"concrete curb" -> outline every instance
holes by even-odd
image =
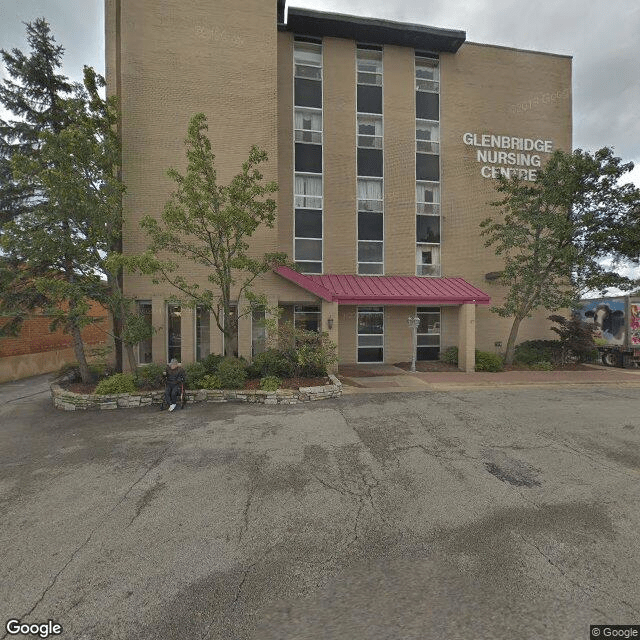
[[[186,392],[187,404],[204,402],[211,403],[244,402],[259,404],[297,404],[331,398],[341,397],[343,393],[343,384],[332,374],[328,374],[332,384],[312,387],[302,387],[297,390],[280,389],[274,392],[258,390],[208,390],[204,389]],[[107,395],[79,394],[63,389],[60,385],[65,379],[56,380],[50,384],[52,400],[55,408],[68,411],[85,410],[103,410],[120,409],[156,405],[161,405],[165,391],[155,391]]]

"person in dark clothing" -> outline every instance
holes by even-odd
[[[185,380],[185,371],[179,364],[177,360],[173,358],[168,365],[163,375],[166,381],[165,398],[166,405],[169,405],[169,411],[173,411],[176,407],[179,399],[182,394]]]

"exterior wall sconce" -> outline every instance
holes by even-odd
[[[329,318],[327,320],[328,329],[331,330],[332,330],[334,320],[333,319],[330,315]]]

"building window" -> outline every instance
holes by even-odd
[[[383,82],[383,54],[381,48],[358,45],[356,50],[357,84],[357,113],[356,117],[357,137],[357,197],[358,229],[357,252],[357,273],[361,275],[380,275],[384,273],[384,199],[383,114],[382,86]]]
[[[251,326],[252,338],[252,357],[265,351],[266,347],[266,336],[265,313],[265,309],[262,307],[252,308],[252,322]]]
[[[360,113],[381,114],[383,109],[382,96],[383,69],[382,52],[381,48],[373,48],[362,45],[358,45],[356,51],[357,81],[357,111]]]
[[[384,307],[358,307],[358,322],[357,327],[358,335],[357,350],[358,348],[357,359],[359,363],[376,362],[384,362]]]
[[[416,360],[438,360],[440,351],[441,319],[441,311],[439,307],[417,307],[416,311],[420,321],[417,331],[417,349]]]
[[[153,363],[152,350],[152,339],[150,336],[149,338],[138,343],[138,363],[141,364]],[[144,325],[150,329],[152,326],[152,305],[151,301],[137,301],[137,313],[142,317]]]
[[[369,148],[382,149],[383,143],[383,125],[381,116],[369,114],[358,114],[357,119],[358,134],[357,143],[358,147],[363,148]]]
[[[202,306],[196,306],[196,328],[195,332],[196,342],[196,361],[204,360],[210,353],[210,311]]]
[[[315,109],[296,107],[294,116],[295,136],[295,142],[305,143],[322,144],[322,133],[323,129],[322,122],[322,109]]]
[[[440,261],[441,224],[440,209],[440,142],[439,119],[439,90],[440,86],[439,59],[417,54],[415,60],[416,104],[416,267],[418,276],[441,276]]]
[[[440,123],[428,120],[416,119],[416,152],[425,153],[439,154],[439,124]]]
[[[294,327],[298,329],[320,333],[321,329],[321,310],[319,306],[313,305],[294,305]]]
[[[167,351],[168,361],[171,361],[174,357],[179,363],[181,360],[181,305],[169,304],[167,306],[167,316],[168,320],[167,325]]]
[[[441,275],[440,262],[440,245],[438,244],[429,245],[425,244],[418,244],[416,252],[417,254],[417,275],[424,276],[438,277]]]
[[[320,274],[323,270],[323,184],[322,180],[323,162],[322,138],[323,134],[322,90],[322,44],[296,40],[294,44],[294,80],[295,84],[294,107],[294,156],[295,160],[294,193],[294,228],[293,251],[295,264],[301,272]],[[310,88],[303,84],[311,82],[316,86]],[[313,97],[309,97],[311,89],[315,92]]]

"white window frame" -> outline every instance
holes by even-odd
[[[143,342],[139,342],[136,346],[137,346],[136,351],[137,362],[138,366],[144,366],[153,363],[153,339],[152,337],[148,339],[151,343],[151,363],[142,362],[140,351],[141,346]],[[153,304],[152,300],[145,299],[147,300],[136,300],[136,309],[137,313],[141,315],[140,312],[140,307],[143,305],[147,305],[150,307],[151,313],[150,312],[151,325],[153,328]]]
[[[198,332],[198,325],[197,321],[198,309],[204,307],[198,304],[194,310],[193,318],[194,352],[194,361],[198,363],[198,339],[199,341]],[[211,330],[212,314],[210,310],[207,312],[209,316],[209,354],[211,354]]]
[[[294,106],[294,142],[305,144],[315,144],[322,145],[323,141],[323,110],[320,108],[310,107]],[[304,111],[312,112],[320,115],[321,129],[304,129],[296,128],[295,123],[295,119],[296,113],[303,112]],[[303,140],[302,138],[305,133],[310,133],[312,140]]]
[[[356,44],[356,84],[372,86],[383,86],[384,49],[376,49],[365,47],[358,47]],[[370,52],[374,51],[380,54],[380,71],[360,71],[358,64],[360,60],[357,53],[362,52],[366,51]],[[374,76],[378,82],[364,82],[360,80],[360,74],[365,74],[369,76]],[[362,58],[362,60],[366,60],[366,58]]]
[[[440,145],[440,123],[434,120],[416,118],[416,152],[431,155],[439,155]],[[428,140],[420,139],[417,136],[418,127],[421,123],[425,123],[428,125],[435,125],[437,128],[437,139]],[[431,150],[426,151],[419,148],[419,144],[430,143],[432,146]]]
[[[416,91],[428,93],[440,93],[440,68],[439,59],[416,55],[415,58],[415,79]],[[420,78],[418,75],[418,69],[421,64],[432,68],[435,70],[434,79],[430,79]]]
[[[432,307],[438,309],[438,311],[419,311],[419,309],[429,308],[431,307],[421,307],[415,306],[415,314],[418,318],[421,315],[438,315],[438,320],[435,324],[437,325],[437,331],[426,332],[417,332],[417,340],[416,349],[423,347],[435,348],[436,346],[440,351],[442,343],[441,341],[442,331],[441,327],[442,325],[442,307]],[[432,336],[438,335],[438,345],[419,345],[419,337],[427,335]],[[417,350],[416,352],[416,360],[417,358]]]

